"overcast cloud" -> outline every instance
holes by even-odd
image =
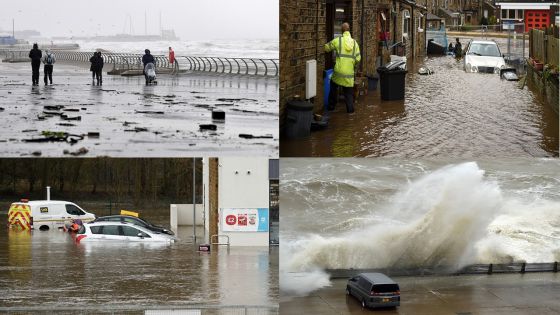
[[[43,37],[111,35],[130,31],[130,16],[135,34],[145,34],[145,11],[148,18],[147,29],[149,34],[159,34],[159,17],[161,11],[163,28],[173,28],[181,40],[196,39],[278,39],[279,9],[279,0],[136,0],[98,0],[94,1],[76,0],[56,0],[50,1],[19,0],[15,1],[3,1],[0,13],[0,29],[11,32],[13,17],[15,20],[16,30],[26,30],[31,29],[39,31]]]

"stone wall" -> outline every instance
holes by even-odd
[[[323,48],[327,40],[325,35],[325,25],[326,5],[325,0],[281,0],[280,5],[280,119],[282,125],[284,121],[286,104],[297,95],[304,99],[305,95],[305,66],[307,60],[317,59],[317,85],[316,108],[321,108],[323,96],[322,78],[324,67],[324,57]]]

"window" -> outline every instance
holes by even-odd
[[[515,10],[508,10],[509,14],[508,12],[508,18],[511,19],[515,19]]]
[[[66,212],[71,215],[75,215],[79,216],[81,215],[85,215],[85,214],[81,209],[74,205],[70,204],[66,204],[65,206],[66,208]]]
[[[127,226],[123,226],[122,229],[123,231],[123,235],[126,236],[138,237],[138,234],[143,234],[143,237],[150,237],[144,233],[133,227]]]
[[[93,226],[89,229],[91,229],[92,234],[102,234],[103,230],[103,227],[101,226]]]
[[[363,278],[360,278],[358,282],[358,286],[359,286],[364,290],[369,292],[370,291],[372,286],[370,282],[367,280]]]
[[[408,34],[410,30],[410,14],[408,10],[404,10],[403,13],[403,27],[402,25],[403,33],[403,38],[406,37],[408,37]]]
[[[115,225],[106,225],[108,226],[104,226],[102,230],[102,234],[107,235],[121,235],[120,231],[119,230],[119,226]]]

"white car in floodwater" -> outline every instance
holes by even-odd
[[[173,242],[177,240],[174,236],[164,233],[160,233],[152,231],[143,227],[124,222],[95,222],[91,223],[85,223],[79,230],[76,236],[76,242],[101,241],[112,241],[135,242]]]
[[[485,40],[472,40],[467,47],[464,54],[464,70],[467,72],[494,73],[500,73],[500,70],[506,68],[505,61],[496,42]]]

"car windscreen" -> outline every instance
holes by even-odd
[[[472,43],[467,54],[471,54],[479,56],[501,57],[499,50],[496,44],[486,43]]]
[[[387,293],[399,291],[399,287],[398,284],[378,284],[373,286],[373,291],[377,293]]]
[[[70,204],[66,204],[65,207],[68,214],[73,215],[82,216],[80,215],[85,215],[85,214],[81,209],[74,205]]]

